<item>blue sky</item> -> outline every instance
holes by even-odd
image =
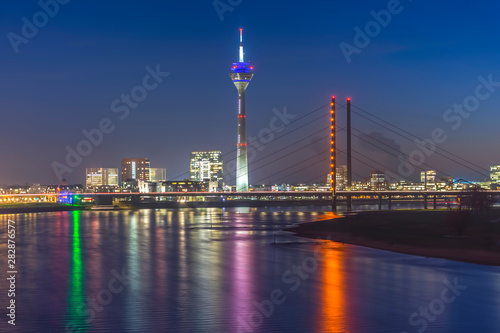
[[[58,181],[52,166],[53,161],[64,163],[67,145],[74,147],[83,139],[82,130],[96,128],[102,118],[112,119],[116,128],[74,168],[64,176],[72,183],[83,183],[85,167],[119,167],[122,157],[149,157],[153,167],[167,167],[167,178],[186,177],[190,150],[221,149],[230,160],[236,141],[236,90],[229,78],[229,67],[238,57],[238,28],[243,27],[246,58],[255,65],[255,76],[247,91],[248,134],[255,136],[270,123],[274,108],[300,116],[328,103],[331,95],[353,98],[353,104],[424,138],[429,137],[435,128],[443,128],[449,138],[439,146],[487,169],[490,164],[500,163],[498,136],[500,87],[454,131],[442,118],[446,110],[475,92],[479,75],[500,81],[497,13],[500,6],[497,2],[401,1],[402,12],[391,16],[391,20],[348,64],[339,46],[342,42],[354,45],[355,27],[363,29],[373,18],[370,12],[387,9],[389,1],[296,1],[276,2],[243,0],[220,18],[211,1],[68,1],[26,44],[20,44],[16,55],[7,35],[12,32],[22,37],[23,17],[31,21],[41,7],[37,1],[4,1],[0,17],[1,88],[0,100],[2,108],[0,183],[54,183]],[[251,172],[250,182],[301,182],[314,178],[324,181],[328,166],[320,162],[282,179],[279,170],[316,155],[329,144],[321,139],[321,121],[293,132],[285,139],[269,142],[259,156],[278,155],[283,147],[313,133],[318,132],[317,142],[286,159]],[[113,101],[142,83],[147,68],[159,65],[169,75],[122,121],[109,107]],[[356,173],[363,177],[371,168],[397,168],[397,163],[384,152],[363,145],[354,138],[354,148],[383,164],[370,166],[354,162]],[[433,154],[424,162],[459,178],[482,180],[484,176]],[[355,115],[352,125],[367,135],[378,131],[400,146],[405,153],[413,152],[416,145]],[[339,125],[345,124],[345,115],[339,111]],[[339,148],[345,145],[344,137],[339,137]]]

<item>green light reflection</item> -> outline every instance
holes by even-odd
[[[71,253],[71,262],[70,281],[67,314],[68,312],[68,317],[66,325],[67,331],[76,333],[77,332],[86,332],[88,329],[87,319],[89,319],[86,313],[85,297],[84,282],[83,284],[84,276],[79,229],[79,223],[80,211],[72,211],[73,223],[73,229]]]

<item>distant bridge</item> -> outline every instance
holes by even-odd
[[[138,205],[157,202],[160,207],[162,202],[172,202],[188,204],[203,203],[209,206],[244,206],[245,204],[253,206],[280,205],[330,205],[333,201],[331,192],[323,191],[253,191],[249,192],[171,192],[149,193],[101,193],[85,194],[85,196],[96,198],[96,204],[110,204],[115,199],[128,199],[133,203]],[[424,201],[424,208],[428,209],[428,203],[432,201],[434,210],[440,201],[462,198],[471,195],[471,191],[336,191],[335,200],[351,199],[357,201],[363,200],[372,203],[374,199],[381,209],[384,202],[391,210],[393,201],[416,200]],[[500,191],[491,190],[482,192],[493,197],[500,197]]]
[[[326,198],[331,199],[332,193],[329,191],[249,191],[247,192],[151,192],[147,193],[137,192],[111,192],[89,193],[50,193],[28,194],[0,194],[0,198],[7,197],[37,197],[54,196],[58,197],[72,195],[91,197],[110,196],[118,198],[123,197],[210,197],[231,198],[235,199],[240,198],[267,198],[278,197],[297,198],[299,197],[316,199],[319,198]],[[470,195],[472,191],[463,190],[431,191],[405,191],[383,190],[376,191],[370,190],[364,190],[360,191],[336,191],[336,197],[342,197],[351,196],[355,197],[364,196],[404,197],[415,196],[459,196]],[[484,190],[483,193],[495,196],[500,195],[500,190]]]
[[[165,192],[143,193],[84,193],[70,194],[66,193],[48,194],[1,194],[0,198],[12,197],[31,198],[49,197],[58,198],[66,198],[70,196],[84,198],[92,198],[96,207],[114,205],[117,201],[125,205],[128,203],[131,207],[150,207],[154,208],[169,207],[217,207],[250,206],[310,205],[330,205],[333,200],[331,192],[325,191],[251,191],[249,192]],[[350,199],[360,203],[369,204],[378,204],[380,210],[385,203],[391,210],[393,202],[415,201],[423,203],[423,208],[429,208],[428,204],[432,203],[435,210],[439,203],[455,201],[459,203],[458,199],[472,195],[470,191],[337,191],[334,198],[339,201]],[[500,190],[484,190],[484,194],[497,199],[500,195]]]

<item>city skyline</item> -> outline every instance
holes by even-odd
[[[259,69],[259,83],[254,85],[248,107],[254,113],[248,127],[248,137],[259,138],[259,132],[268,126],[277,111],[299,117],[327,103],[331,94],[353,97],[353,104],[424,138],[429,138],[435,128],[442,128],[448,138],[441,146],[487,169],[500,159],[494,148],[500,96],[497,90],[500,77],[495,70],[499,51],[487,42],[494,39],[494,31],[484,29],[483,23],[500,5],[491,1],[480,7],[470,4],[456,8],[453,15],[444,11],[446,4],[438,4],[435,12],[418,3],[403,3],[403,10],[392,16],[390,23],[347,61],[340,44],[355,45],[355,27],[363,28],[388,4],[365,1],[354,4],[320,4],[317,8],[301,5],[308,28],[291,24],[289,18],[294,16],[292,7],[280,8],[284,15],[264,15],[246,2],[225,13],[223,22],[209,2],[206,9],[212,13],[194,15],[199,19],[189,24],[172,13],[188,11],[188,4],[174,4],[166,10],[171,19],[167,23],[156,7],[143,6],[139,12],[127,7],[111,19],[103,14],[116,9],[107,4],[102,5],[103,12],[92,12],[90,4],[70,3],[59,8],[59,12],[27,43],[19,44],[17,54],[6,37],[2,51],[5,61],[2,104],[10,115],[2,132],[4,162],[0,167],[0,184],[55,183],[59,181],[51,166],[54,161],[64,162],[67,145],[74,149],[85,137],[82,131],[98,128],[103,118],[113,119],[113,132],[104,134],[98,146],[64,177],[71,183],[83,183],[85,169],[98,165],[110,165],[124,156],[146,156],[168,170],[172,177],[185,173],[190,151],[218,148],[230,159],[234,138],[233,128],[234,90],[227,78],[227,65],[237,56],[234,46],[235,31],[243,26],[248,32],[246,43],[249,55]],[[34,1],[31,5],[6,4],[2,27],[5,37],[11,32],[21,35],[23,15],[30,19],[42,8]],[[353,123],[369,138],[375,137],[407,153],[419,148],[417,144],[405,141],[353,114]],[[490,81],[491,96],[480,102],[478,109],[455,121],[445,122],[446,112],[473,95],[478,84]],[[480,181],[485,178],[435,154],[425,161],[461,178]],[[162,76],[146,82],[149,87],[155,86],[136,107],[123,111],[127,104],[121,101],[121,93],[129,93],[152,73]],[[353,147],[393,167],[399,166],[397,160],[353,137]],[[287,162],[252,171],[257,166],[250,165],[250,184],[279,172]],[[328,144],[318,139],[315,144],[295,156],[299,161],[309,158]],[[314,15],[324,17],[334,9],[345,14],[331,25],[331,19],[315,24]],[[275,141],[268,143],[260,156],[279,151],[285,144]],[[468,18],[458,26],[440,25],[448,16]],[[288,182],[309,180],[305,170],[282,180]],[[318,164],[310,169],[320,180],[328,169]],[[354,172],[365,174],[372,168],[353,161]],[[100,28],[88,27],[82,31],[85,12]],[[192,84],[205,85],[194,100],[190,98]],[[307,130],[292,137],[298,139],[313,132],[320,122]],[[131,27],[126,24],[133,16],[144,24]],[[339,110],[339,126],[344,126],[343,111]],[[339,150],[345,144],[343,134],[339,134]],[[278,12],[278,5],[266,5],[271,12]],[[111,106],[116,99],[120,102],[114,106],[121,111],[115,113]],[[206,73],[203,78],[196,74],[202,68]],[[294,130],[285,126],[283,133]],[[418,169],[411,177],[418,179]],[[113,22],[113,29],[105,23]],[[411,28],[419,25],[419,32]],[[470,30],[480,33],[478,38]],[[339,164],[345,157],[339,155]]]
[[[154,168],[148,167],[149,175],[149,180],[141,180],[137,178],[131,178],[123,179],[123,175],[130,162],[126,163],[124,169],[124,161],[143,160],[149,162],[148,158],[132,159],[122,159],[122,171],[117,168],[87,168],[85,173],[86,179],[85,185],[76,183],[69,184],[65,181],[60,184],[45,184],[35,183],[22,185],[18,184],[0,184],[0,193],[19,193],[44,193],[50,188],[54,191],[61,187],[67,188],[74,187],[80,191],[87,189],[92,191],[105,189],[114,190],[124,189],[131,185],[130,181],[134,181],[135,186],[155,187],[159,184],[190,181],[202,184],[207,192],[216,192],[231,191],[237,187],[233,184],[225,184],[223,180],[223,161],[221,151],[191,151],[190,172],[190,177],[182,179],[166,179],[166,168]],[[348,186],[347,165],[337,165],[336,170],[336,189],[342,191],[349,190],[356,191],[363,190],[384,191],[388,190],[419,191],[429,190],[433,191],[448,190],[455,190],[477,185],[481,188],[497,190],[500,185],[500,164],[489,166],[489,177],[484,181],[477,181],[473,182],[463,179],[441,174],[433,170],[420,171],[420,180],[410,181],[402,179],[392,179],[385,172],[378,170],[372,170],[366,175],[358,175],[358,179],[353,179],[351,187]],[[325,181],[309,183],[261,183],[249,184],[250,191],[289,191],[293,188],[303,190],[308,187],[315,190],[330,192],[331,174],[327,173]],[[37,192],[42,187],[43,191]]]
[[[78,185],[85,184],[88,186],[94,182],[102,182],[102,186],[108,185],[121,187],[124,181],[133,179],[145,182],[184,181],[189,179],[200,181],[203,179],[193,176],[193,168],[194,154],[201,154],[208,153],[208,155],[215,153],[218,163],[217,183],[226,186],[237,186],[233,183],[224,183],[223,168],[223,153],[219,150],[207,150],[205,151],[193,151],[186,171],[179,176],[171,178],[166,176],[166,168],[150,167],[150,160],[147,158],[125,158],[121,160],[121,167],[96,167],[86,168],[82,177],[83,182],[68,182],[64,177],[61,182],[47,183],[38,182],[4,183],[0,183],[0,185],[9,186],[41,185],[60,185],[61,183]],[[414,179],[410,180],[402,175],[396,175],[390,172],[386,173],[376,169],[369,170],[367,174],[354,173],[353,182],[362,183],[375,171],[388,177],[392,183],[404,182],[418,184],[430,179],[434,182],[438,179],[443,179],[447,178],[456,181],[466,183],[485,183],[483,182],[499,183],[500,175],[500,164],[496,163],[488,166],[484,168],[488,175],[481,180],[473,179],[465,179],[455,175],[451,175],[447,173],[439,173],[434,170],[422,169]],[[126,163],[137,163],[129,161],[136,161],[139,160],[144,160],[147,165],[147,173],[144,171],[137,176],[124,176],[125,169],[127,169]],[[249,186],[253,186],[279,184],[330,184],[330,173],[324,173],[327,177],[325,182],[321,180],[313,182],[282,182],[278,181],[249,183]],[[337,188],[342,188],[347,182],[347,165],[343,164],[338,164],[336,170]],[[107,173],[114,171],[112,184],[108,184],[102,179],[107,179]],[[154,169],[154,177],[150,174]],[[133,175],[133,170],[128,172]],[[197,167],[201,169],[201,164]],[[97,183],[92,186],[98,186]],[[427,173],[427,177],[423,176]],[[318,179],[325,175],[321,175]]]
[[[4,276],[0,280],[0,293],[5,296],[3,332],[216,332],[452,332],[500,332],[500,152],[498,148],[500,115],[500,50],[497,23],[500,1],[488,0],[480,2],[389,0],[267,2],[235,0],[183,1],[114,1],[28,0],[3,2],[0,7],[1,105],[3,116],[0,129],[0,224],[3,229]]]

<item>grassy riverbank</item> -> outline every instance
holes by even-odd
[[[457,228],[457,215],[450,215],[450,211],[399,210],[401,211],[383,211],[363,212],[334,219],[302,224],[295,228],[287,229],[304,237],[325,239],[398,252],[430,257],[435,257],[487,265],[500,265],[500,210],[493,210],[488,213],[471,213],[466,218],[465,227],[462,232]]]

